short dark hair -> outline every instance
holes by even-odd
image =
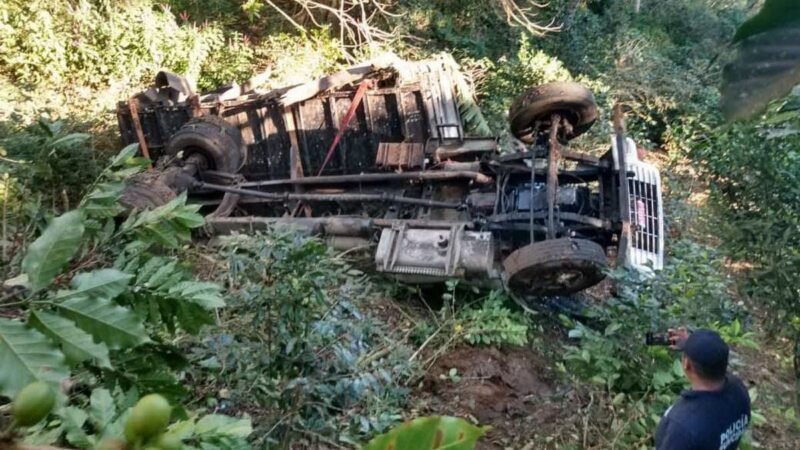
[[[696,373],[703,379],[709,381],[720,381],[725,377],[729,360],[729,348],[719,334],[713,330],[701,329],[690,334],[688,338],[679,345],[685,356],[691,361]]]
[[[687,359],[691,362],[695,373],[701,378],[707,381],[720,381],[724,380],[727,372],[727,365],[707,365],[697,361],[686,355]]]

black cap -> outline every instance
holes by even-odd
[[[695,363],[700,374],[715,379],[719,379],[724,377],[726,372],[729,358],[729,347],[716,331],[705,329],[693,331],[686,340],[678,344],[678,348],[694,363]]]

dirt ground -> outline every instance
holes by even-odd
[[[439,359],[414,391],[410,403],[416,406],[419,414],[443,414],[464,417],[492,428],[488,436],[479,442],[477,449],[482,450],[513,448],[522,448],[525,444],[538,441],[540,437],[554,435],[574,421],[579,408],[578,401],[571,388],[558,382],[556,377],[548,367],[548,358],[535,350],[526,348],[495,348],[462,346],[453,349]]]

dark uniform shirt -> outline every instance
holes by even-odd
[[[727,375],[725,385],[718,391],[697,391],[691,390],[683,392],[680,399],[668,409],[661,420],[656,433],[656,450],[735,450],[750,421],[751,416],[749,395],[741,380],[732,375]]]

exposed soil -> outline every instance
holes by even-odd
[[[569,386],[561,385],[548,367],[549,360],[546,356],[528,348],[491,348],[462,346],[452,350],[437,360],[412,395],[411,404],[416,405],[420,414],[443,414],[464,417],[482,425],[492,425],[492,430],[487,437],[479,442],[477,449],[521,448],[523,444],[536,440],[536,436],[549,436],[575,419],[575,413],[579,408],[577,399]],[[450,375],[455,368],[454,376]]]

